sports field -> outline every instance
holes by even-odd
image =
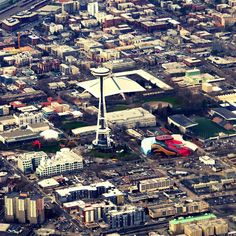
[[[196,126],[191,128],[191,129],[196,135],[205,139],[212,137],[218,136],[220,134],[218,133],[232,134],[235,132],[233,131],[226,130],[217,124],[206,118],[201,117],[194,120],[199,124]]]
[[[80,121],[70,121],[72,122],[68,121],[63,121],[62,129],[65,130],[69,130],[77,128],[84,127],[88,125],[86,122]]]
[[[143,103],[150,102],[156,102],[154,101],[159,102],[157,101],[161,102],[165,102],[169,103],[174,107],[180,107],[182,103],[181,100],[176,97],[172,96],[169,96],[161,98],[155,97],[147,97],[142,99]]]

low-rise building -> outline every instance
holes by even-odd
[[[120,127],[133,128],[138,126],[139,127],[143,127],[156,126],[156,117],[148,111],[140,107],[136,108],[120,111],[111,112],[107,113],[107,117],[108,123],[110,126],[111,127]]]
[[[100,202],[92,203],[85,202],[81,200],[80,200],[72,202],[64,203],[63,206],[64,209],[70,212],[77,212],[79,216],[79,221],[83,224],[89,224],[98,222],[104,219],[105,216],[109,211],[118,209],[117,208],[117,206],[113,203],[109,201],[104,201]]]
[[[189,128],[193,127],[198,125],[198,124],[190,119],[184,115],[178,114],[174,114],[176,115],[169,116],[168,119],[168,124],[171,125],[172,125],[178,128],[181,132],[186,133]]]
[[[117,189],[112,189],[114,190],[109,190],[108,192],[103,194],[103,196],[105,199],[110,201],[117,205],[125,204],[124,203],[124,199],[125,201],[124,196],[125,198],[124,193]]]
[[[149,216],[152,218],[159,218],[163,217],[176,216],[186,215],[196,213],[200,213],[207,212],[209,209],[209,204],[204,201],[192,201],[194,202],[189,202],[179,203],[175,204],[173,203],[158,205],[149,206],[148,208]]]
[[[64,148],[57,152],[55,156],[51,158],[43,158],[40,163],[36,170],[36,174],[40,176],[40,177],[44,177],[56,175],[61,174],[66,172],[79,170],[83,168],[83,160],[82,156],[67,148]]]
[[[196,216],[188,217],[184,218],[182,217],[178,219],[171,220],[169,223],[169,228],[172,233],[176,235],[179,234],[183,234],[184,232],[184,226],[188,224],[199,222],[205,222],[216,219],[216,216],[213,214],[204,214],[206,215]]]
[[[38,152],[33,152],[25,153],[21,154],[18,158],[18,162],[17,166],[22,172],[26,174],[31,173],[31,172],[36,170],[36,168],[40,165],[40,161],[44,158],[46,158],[48,157],[46,153],[42,151]]]
[[[0,141],[5,144],[20,143],[22,142],[35,140],[39,138],[40,137],[38,133],[35,133],[30,130],[24,130],[16,129],[16,130],[0,133]]]
[[[107,213],[105,217],[105,222],[113,229],[130,227],[131,226],[140,226],[140,225],[145,223],[146,222],[145,211],[144,213],[144,208],[130,205],[125,205],[125,206],[121,208],[118,210],[112,210]]]
[[[24,112],[26,113],[15,114],[13,115],[15,119],[17,125],[22,126],[32,124],[41,123],[43,120],[43,114],[41,113],[34,113]]]
[[[115,186],[111,183],[108,181],[103,181],[105,182],[100,182],[89,185],[84,186],[82,185],[74,187],[67,187],[69,188],[60,189],[55,191],[55,194],[58,200],[63,203],[71,201],[73,201],[86,198],[88,199],[93,198],[97,198],[102,196],[102,194],[106,193],[111,189],[115,189]]]
[[[206,165],[215,165],[215,160],[212,158],[208,156],[202,156],[200,157],[199,158],[200,162],[204,163]]]
[[[159,177],[161,178],[156,178],[144,180],[139,181],[138,186],[139,191],[142,192],[155,191],[169,189],[172,187],[173,187],[173,181],[168,177]]]

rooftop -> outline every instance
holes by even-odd
[[[119,94],[134,92],[141,92],[146,90],[140,85],[136,82],[126,77],[107,77],[103,79],[104,87],[103,85],[104,91],[104,96],[110,96],[114,95]],[[83,82],[78,83],[78,86],[83,88],[98,99],[100,96],[100,79],[94,79],[96,80],[91,80]]]
[[[215,220],[216,216],[213,214],[204,214],[206,215],[194,216],[190,216],[185,218],[181,217],[177,219],[172,220],[168,223],[173,224],[180,224],[189,223],[194,221],[198,221],[207,220],[214,218]]]
[[[130,109],[119,111],[111,112],[107,113],[107,120],[112,123],[122,121],[126,121],[134,119],[140,119],[144,117],[155,118],[155,116],[153,114],[146,110],[141,107],[139,107],[137,108]]]
[[[180,114],[176,114],[171,116],[167,117],[170,119],[171,119],[171,120],[179,125],[181,125],[183,127],[187,128],[192,127],[197,125],[197,123],[192,121],[192,120],[185,116],[185,115]]]
[[[236,114],[235,114],[231,111],[224,108],[216,108],[212,109],[212,112],[217,114],[227,120],[236,120]]]

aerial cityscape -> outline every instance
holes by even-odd
[[[0,236],[135,236],[236,236],[236,0],[0,0]]]

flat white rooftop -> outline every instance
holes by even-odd
[[[151,118],[155,118],[155,116],[153,114],[146,110],[141,107],[139,107],[137,108],[130,109],[119,111],[111,112],[107,113],[107,120],[111,122],[126,121],[136,119],[141,119],[145,117],[146,118],[150,117]]]

